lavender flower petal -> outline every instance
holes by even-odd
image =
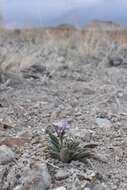
[[[53,125],[55,128],[57,133],[60,134],[64,133],[66,129],[70,128],[69,127],[68,122],[65,120],[60,120],[62,121],[54,122]]]

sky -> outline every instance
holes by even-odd
[[[19,28],[26,27],[33,27],[48,26],[60,24],[65,23],[83,26],[89,22],[94,19],[103,20],[109,20],[117,22],[123,24],[127,25],[127,0],[0,0],[0,10],[2,14],[3,19],[5,23],[8,27],[15,27]]]

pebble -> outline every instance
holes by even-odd
[[[98,184],[94,186],[93,184],[89,183],[88,183],[84,189],[85,190],[111,190],[104,184]]]
[[[69,177],[69,173],[67,171],[60,169],[60,171],[59,169],[55,175],[55,178],[58,180],[62,180],[68,178]]]
[[[111,124],[110,120],[109,120],[106,118],[101,118],[97,117],[96,120],[96,124],[100,127],[111,127]]]
[[[93,189],[89,187],[85,187],[85,189],[83,190],[93,190]]]
[[[54,190],[66,190],[66,188],[64,187],[60,187],[53,189]]]
[[[92,190],[110,190],[105,184],[101,184],[99,185],[95,185],[94,189]]]
[[[64,63],[65,62],[65,58],[61,56],[62,57],[58,57],[57,60],[57,62]]]
[[[97,153],[99,154],[96,154],[96,159],[97,159],[102,162],[104,163],[108,163],[109,159],[110,158],[106,155],[102,154]]]
[[[22,181],[21,185],[18,186],[14,189],[17,190],[25,190],[29,188],[29,190],[46,190],[50,188],[51,180],[51,178],[48,172],[47,166],[46,164],[38,163],[34,163],[29,167],[27,167],[24,171],[24,173],[22,177]]]
[[[11,150],[12,149],[6,146],[7,145],[3,145],[1,146],[0,147],[0,164],[5,164],[14,160],[15,158],[15,153]]]

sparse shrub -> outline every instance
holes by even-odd
[[[62,120],[62,121],[53,124],[53,125],[55,128],[55,133],[51,132],[48,129],[49,139],[49,149],[52,157],[60,160],[63,162],[68,163],[72,161],[73,160],[78,160],[84,162],[89,158],[92,157],[94,157],[94,153],[92,149],[93,149],[98,145],[94,144],[88,144],[86,145],[82,144],[73,137],[69,137],[66,135],[66,131],[69,127],[68,123],[67,122]]]

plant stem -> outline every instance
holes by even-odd
[[[62,150],[63,147],[63,136],[61,134],[60,139],[60,144]]]

